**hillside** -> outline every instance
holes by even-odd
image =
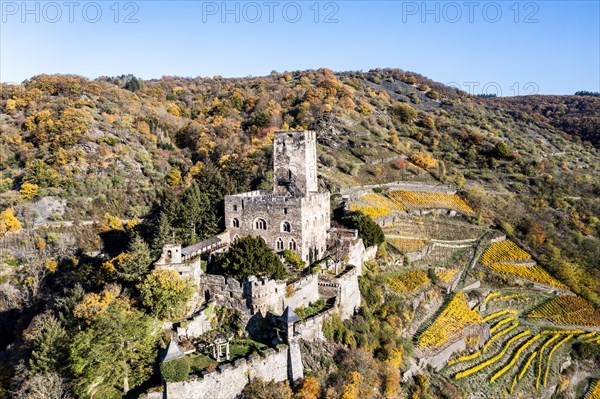
[[[599,150],[600,98],[581,96],[533,96],[509,98],[477,98],[432,81],[420,75],[396,69],[336,73],[325,69],[232,79],[163,77],[159,80],[142,81],[130,76],[89,80],[76,76],[39,75],[17,85],[2,85],[0,110],[0,281],[0,347],[11,366],[0,372],[6,393],[15,386],[15,359],[32,350],[23,333],[34,316],[50,309],[73,309],[68,300],[80,300],[84,292],[98,292],[119,281],[136,304],[137,289],[106,272],[111,267],[97,254],[118,255],[138,233],[150,245],[154,259],[161,244],[173,236],[188,245],[222,230],[222,199],[227,194],[270,188],[272,182],[272,143],[274,131],[311,129],[317,131],[320,185],[332,192],[333,204],[363,186],[402,181],[406,184],[446,185],[457,189],[469,217],[460,221],[439,220],[425,233],[413,227],[424,221],[415,216],[413,224],[387,227],[388,243],[402,254],[408,229],[421,241],[474,239],[490,228],[499,230],[526,251],[549,278],[600,308],[600,155]],[[448,252],[427,254],[436,261],[467,263],[466,254]],[[189,210],[190,201],[197,201],[203,211]],[[384,342],[372,351],[380,357]],[[188,219],[197,218],[190,234]],[[72,320],[63,320],[64,325],[78,325]],[[367,298],[366,303],[376,303],[376,296]],[[197,184],[199,193],[189,189]]]

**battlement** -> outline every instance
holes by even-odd
[[[259,379],[278,382],[287,380],[294,365],[294,361],[299,362],[295,355],[295,348],[282,344],[264,351],[263,356],[255,354],[239,359],[232,363],[226,363],[222,364],[212,371],[206,371],[199,375],[193,375],[185,382],[166,382],[166,397],[170,399],[186,399],[190,398],[203,399],[212,399],[216,397],[223,399],[234,399],[239,395],[250,380]]]

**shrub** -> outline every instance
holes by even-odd
[[[351,162],[345,162],[339,166],[339,169],[343,172],[349,175],[354,176],[358,174],[359,169],[359,165]]]
[[[328,154],[321,154],[319,158],[323,165],[329,167],[335,167],[337,163],[335,158],[332,156]]]
[[[438,92],[434,91],[431,91],[427,92],[426,96],[430,98],[435,100],[439,100],[440,98],[440,96]]]
[[[191,367],[189,359],[185,357],[165,362],[160,365],[160,370],[163,377],[167,382],[179,382],[184,381],[188,378],[190,371]]]
[[[389,111],[393,119],[397,120],[403,123],[412,123],[417,116],[417,112],[414,108],[407,104],[401,103],[396,103],[391,107]]]

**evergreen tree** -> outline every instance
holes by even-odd
[[[159,216],[159,222],[158,226],[157,231],[152,244],[152,248],[153,252],[157,255],[161,253],[163,247],[167,244],[172,243],[174,230],[169,221],[167,215],[162,211]]]
[[[385,236],[380,226],[367,215],[359,211],[351,213],[343,219],[345,223],[350,228],[358,230],[359,235],[363,240],[365,246],[370,247],[368,246],[378,245],[384,242]]]
[[[75,377],[73,383],[76,393],[81,397],[93,397],[98,399],[119,397],[119,392],[126,393],[132,388],[138,386],[148,379],[152,372],[152,365],[155,354],[156,340],[151,319],[147,315],[132,307],[126,300],[116,300],[101,316],[96,319],[90,328],[80,332],[75,336],[70,346],[70,361],[72,373]]]
[[[184,229],[187,236],[187,244],[194,244],[198,239],[203,239],[214,235],[218,230],[217,218],[215,213],[212,208],[207,193],[201,191],[197,183],[193,182],[189,188],[185,192],[181,209],[181,215],[182,229]]]
[[[251,275],[260,276],[277,279],[283,279],[285,276],[285,269],[280,259],[267,245],[261,237],[256,237],[248,236],[238,240],[231,246],[230,250],[217,259],[216,264],[217,270],[226,276],[241,280],[246,278]]]
[[[134,92],[138,91],[141,89],[141,85],[138,79],[134,76],[132,76],[127,82],[124,86],[125,89]]]
[[[23,334],[32,350],[29,362],[30,370],[32,374],[42,374],[48,372],[57,371],[64,366],[66,358],[67,338],[67,334],[60,321],[52,314],[44,313],[35,317],[28,328]]]
[[[119,278],[127,282],[132,282],[140,280],[143,275],[147,273],[153,259],[149,248],[145,241],[140,236],[136,234],[130,244],[127,254],[128,255],[123,262],[121,266],[117,271],[117,274]]]

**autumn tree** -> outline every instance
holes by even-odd
[[[76,392],[80,397],[93,397],[99,399],[117,397],[120,392],[125,394],[132,388],[138,386],[148,379],[152,372],[152,365],[155,354],[156,341],[152,320],[143,313],[131,306],[128,301],[122,300],[115,302],[99,317],[95,320],[91,326],[75,335],[70,346],[70,360],[71,370],[74,376],[73,384]]]
[[[10,232],[17,232],[21,230],[22,226],[20,221],[15,217],[13,209],[8,208],[1,212],[0,213],[0,237],[2,237],[5,233]]]
[[[169,319],[181,316],[185,314],[188,301],[190,300],[193,293],[193,287],[191,281],[181,278],[177,272],[173,270],[161,270],[155,269],[142,281],[138,287],[140,291],[140,295],[144,306],[148,307],[154,316],[161,319]]]
[[[318,380],[314,377],[310,376],[305,377],[299,390],[294,397],[294,399],[319,399],[320,388]]]

